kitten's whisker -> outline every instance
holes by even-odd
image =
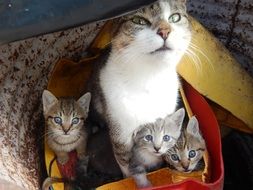
[[[48,131],[48,130],[38,138],[38,141],[42,140],[42,137],[44,141],[45,136],[49,136],[53,134],[53,132],[52,131]]]

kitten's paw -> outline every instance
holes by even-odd
[[[150,181],[146,178],[146,175],[140,174],[141,175],[137,175],[133,176],[135,180],[136,184],[139,189],[142,188],[152,187],[152,185]]]
[[[66,156],[59,156],[57,157],[57,161],[62,165],[66,164],[67,163],[69,159],[68,155],[64,155]]]
[[[147,181],[143,183],[138,182],[137,185],[137,186],[139,189],[144,188],[152,187],[152,185],[150,181]]]

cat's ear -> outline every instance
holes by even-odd
[[[78,103],[87,115],[89,111],[89,107],[91,99],[91,93],[87,92],[87,93],[80,97],[77,102],[78,102]]]
[[[187,8],[187,4],[186,6],[187,2],[187,0],[177,0],[178,3],[181,4],[182,9],[186,12]]]
[[[191,117],[187,125],[187,129],[186,127],[187,133],[188,133],[194,136],[198,136],[200,135],[199,128],[199,124],[197,119],[194,115],[193,117]]]
[[[183,108],[181,108],[175,112],[171,115],[170,115],[172,120],[173,120],[177,127],[180,127],[180,131],[181,129],[185,115],[185,109]]]
[[[45,115],[49,110],[53,104],[55,104],[58,100],[50,91],[46,90],[44,90],[42,95],[43,107],[43,111]]]

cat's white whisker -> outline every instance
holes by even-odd
[[[193,63],[193,67],[194,65],[197,71],[197,73],[201,74],[201,63],[199,58],[198,57],[192,50],[188,49],[187,48],[186,54],[188,58],[192,60],[194,64]],[[190,63],[192,63],[191,61]]]
[[[199,52],[202,57],[203,55],[204,59],[205,61],[206,59],[206,63],[210,66],[213,71],[215,70],[213,65],[210,59],[206,54],[206,53],[201,50],[200,47],[197,46],[194,42],[194,41],[195,40],[193,36],[191,43],[190,42],[190,47],[195,51]]]

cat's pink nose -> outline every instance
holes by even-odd
[[[158,36],[159,34],[165,41],[168,37],[170,32],[170,28],[168,27],[166,28],[159,28],[157,32]]]

